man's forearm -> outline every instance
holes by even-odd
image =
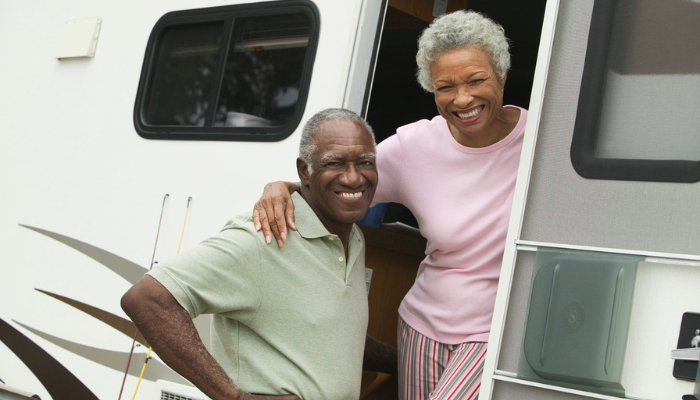
[[[153,349],[163,361],[175,371],[191,382],[213,400],[226,399],[226,400],[237,399],[245,394],[236,387],[222,368],[205,347],[189,315],[160,283],[149,276],[145,276],[122,298],[122,307],[136,325]]]
[[[375,371],[391,374],[397,374],[397,350],[393,347],[378,341],[367,334],[364,352],[363,367],[364,370]]]

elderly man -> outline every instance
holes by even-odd
[[[364,264],[364,237],[354,223],[363,217],[372,200],[378,179],[375,163],[375,140],[370,126],[356,114],[342,109],[327,109],[313,116],[304,127],[297,166],[302,189],[295,195],[297,231],[290,234],[283,249],[267,245],[262,233],[256,231],[250,215],[235,217],[215,236],[153,269],[123,296],[122,306],[164,362],[214,400],[221,399],[355,399],[359,397],[363,359],[377,370],[391,372],[396,369],[395,351],[365,336],[368,317]],[[211,354],[204,346],[191,320],[202,313],[213,314]]]

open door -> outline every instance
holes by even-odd
[[[388,0],[376,56],[376,65],[366,101],[365,116],[374,129],[378,143],[394,134],[398,127],[422,119],[432,119],[437,112],[432,93],[425,93],[415,79],[417,43],[420,34],[434,18],[433,11],[444,12],[466,9],[482,12],[502,25],[511,41],[512,66],[505,89],[504,103],[528,108],[546,0],[525,2],[514,0]],[[418,233],[413,234],[363,226],[368,245],[367,252],[367,268],[372,269],[371,284],[369,296],[370,312],[369,333],[382,341],[395,345],[398,307],[403,297],[413,284],[419,264],[424,257],[425,241]],[[363,399],[397,399],[396,378],[391,378],[374,387],[375,375],[366,376],[365,388],[372,386],[373,392],[363,392]],[[389,204],[382,223],[400,222],[418,229],[417,222],[408,209],[398,204]]]
[[[374,128],[378,143],[394,134],[397,127],[422,119],[432,119],[437,113],[432,93],[426,93],[415,80],[416,68],[415,56],[417,51],[417,41],[420,34],[434,18],[433,10],[449,12],[461,9],[468,9],[483,13],[503,26],[511,45],[512,66],[505,85],[504,103],[528,108],[546,0],[537,0],[525,2],[514,0],[389,0],[379,45],[375,71],[366,112],[366,118]],[[416,221],[407,209],[402,206],[390,204],[384,222],[402,222],[417,228]],[[438,7],[440,3],[447,4],[444,8]]]
[[[683,361],[671,359],[671,350],[698,346],[691,340],[699,326],[682,322],[700,311],[700,297],[696,294],[700,279],[700,183],[700,141],[697,134],[700,76],[699,66],[700,46],[692,38],[699,35],[700,4],[696,1],[626,0],[552,0],[548,1],[540,53],[496,305],[480,399],[582,399],[595,398],[680,399],[691,393],[700,396],[694,384],[697,360],[689,373],[679,374],[673,365]]]

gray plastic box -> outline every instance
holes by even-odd
[[[518,375],[525,379],[601,393],[624,396],[624,389],[620,384],[628,332],[637,263],[644,257],[608,253],[540,248],[537,252],[528,314]]]

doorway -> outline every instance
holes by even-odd
[[[395,133],[397,127],[422,119],[432,119],[437,113],[432,93],[425,93],[415,79],[416,68],[415,57],[418,37],[432,19],[433,0],[389,0],[376,65],[366,118],[374,129],[378,143]],[[511,65],[504,93],[504,103],[528,108],[540,38],[546,0],[519,1],[515,0],[448,0],[447,13],[461,8],[473,10],[484,14],[503,26],[510,41]],[[418,228],[415,218],[404,206],[391,203],[387,208],[383,222],[400,222]]]

